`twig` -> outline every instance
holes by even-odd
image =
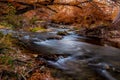
[[[25,80],[27,80],[25,76],[26,75],[24,75],[21,73],[20,72],[21,77]]]
[[[31,72],[36,69],[41,67],[42,66],[37,66],[27,71],[24,76],[26,76]]]
[[[1,71],[0,80],[2,80],[2,73]]]

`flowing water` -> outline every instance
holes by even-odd
[[[101,43],[99,39],[92,39],[84,37],[79,36],[75,34],[73,33],[75,32],[69,32],[70,34],[66,36],[64,36],[64,38],[60,40],[54,40],[56,39],[51,40],[39,41],[34,41],[34,46],[37,46],[42,53],[47,54],[61,54],[68,55],[67,57],[61,56],[58,57],[57,60],[54,61],[48,60],[48,62],[50,65],[55,67],[55,68],[63,70],[66,73],[71,74],[76,76],[76,80],[78,80],[81,78],[77,76],[84,76],[84,78],[87,74],[91,74],[93,72],[87,73],[90,70],[86,70],[90,67],[86,65],[90,63],[105,63],[113,65],[120,67],[120,49],[115,48],[110,46],[101,46]],[[89,80],[88,78],[80,79],[83,80]],[[100,80],[102,79],[97,79]],[[118,76],[119,79],[118,80],[120,79]],[[95,80],[97,80],[96,78]]]
[[[54,39],[44,40],[39,40],[40,37],[41,39],[41,34],[40,36],[38,32],[37,35],[38,36],[34,36],[34,40],[32,41],[32,45],[37,51],[38,49],[39,53],[43,53],[44,55],[48,55],[59,54],[59,55],[56,60],[51,60],[47,59],[47,63],[55,68],[62,70],[64,74],[65,73],[70,75],[71,76],[67,76],[71,79],[66,78],[61,80],[101,80],[105,79],[100,77],[101,76],[98,76],[95,78],[96,75],[93,70],[93,73],[92,71],[88,65],[90,63],[98,64],[100,63],[104,63],[119,67],[120,67],[120,49],[109,46],[107,46],[101,45],[101,43],[99,39],[93,39],[80,36],[79,36],[73,32],[75,31],[69,31],[69,29],[55,29],[48,33],[52,33],[55,34],[59,31],[64,31],[64,30],[68,32],[70,34],[66,36],[63,36],[63,38],[59,40]],[[29,34],[26,35],[25,34],[23,38],[27,39],[27,40],[31,38]],[[120,80],[120,76],[118,73],[117,79]],[[59,75],[63,73],[59,73],[58,73]],[[62,56],[65,55],[67,56]],[[73,77],[75,78],[70,78]],[[106,80],[108,80],[107,78]]]

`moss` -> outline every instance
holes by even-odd
[[[0,34],[0,52],[1,54],[5,54],[9,52],[10,49],[11,51],[11,47],[13,44],[12,43],[12,39],[10,34],[4,35],[1,33]]]
[[[13,61],[12,57],[4,55],[5,56],[0,56],[0,64],[9,65],[13,65]]]
[[[1,22],[0,23],[1,28],[7,28],[5,27],[12,28],[13,26],[14,25],[7,23],[9,22],[3,22],[5,21]]]
[[[46,32],[47,30],[45,28],[41,27],[33,27],[35,28],[30,28],[30,30],[28,31],[35,32]]]
[[[5,26],[3,27],[8,27],[14,29],[18,27],[21,27],[22,25],[21,20],[22,22],[23,17],[21,16],[16,15],[16,9],[12,4],[8,3],[7,7],[9,7],[5,10],[7,11],[7,15],[3,16],[1,16],[1,17],[0,21],[1,19],[0,25]]]
[[[22,25],[21,20],[22,22],[22,16],[10,15],[8,15],[4,17],[4,21],[9,25],[10,25],[10,27],[14,29],[15,28],[21,27]]]
[[[59,35],[64,35],[62,36],[68,35],[68,32],[66,31],[60,31],[56,34]]]

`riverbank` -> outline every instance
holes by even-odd
[[[101,40],[102,44],[104,44],[115,47],[120,48],[120,38],[119,40],[120,36],[120,32],[119,29],[114,29],[114,27],[102,26],[97,26],[99,27],[91,28],[82,28],[81,30],[77,31],[77,35],[78,33],[79,35],[88,37],[95,38]]]
[[[119,74],[115,73],[120,71],[116,68],[120,66],[119,61],[119,56],[120,50],[116,48],[108,46],[99,46],[101,45],[97,44],[101,42],[91,43],[96,41],[96,39],[92,39],[87,37],[79,36],[76,34],[74,30],[65,29],[59,28],[52,28],[52,31],[46,32],[32,32],[16,31],[6,30],[4,29],[0,31],[5,34],[11,34],[12,39],[16,39],[17,41],[18,42],[12,41],[12,44],[16,44],[17,45],[12,48],[14,49],[15,47],[15,51],[17,50],[18,52],[9,53],[9,56],[12,57],[13,60],[11,61],[14,62],[14,57],[12,56],[14,54],[15,57],[15,66],[12,62],[12,65],[14,65],[12,72],[17,74],[18,75],[17,78],[14,79],[21,78],[24,80],[37,80],[41,79],[58,80],[97,80],[102,80],[106,78],[108,79],[109,77],[103,76],[101,75],[108,75],[105,73],[98,73],[96,75],[96,69],[97,69],[97,73],[100,70],[100,71],[104,70],[109,73],[109,74],[110,78],[112,76],[119,80]],[[9,77],[8,74],[5,73],[5,77],[3,74],[1,78],[4,79],[7,77],[12,79],[14,77]],[[61,34],[61,31],[66,33],[65,34],[66,35]],[[94,68],[93,66],[97,66],[100,68]],[[16,66],[16,64],[20,64],[20,66]],[[14,70],[14,69],[18,68],[20,70]],[[8,70],[9,73],[9,70],[12,70],[10,67]],[[5,72],[3,71],[2,71],[1,74]],[[21,57],[19,59],[19,56],[23,56]],[[58,38],[58,36],[60,36],[60,38]],[[111,69],[115,68],[114,69],[114,70]],[[92,42],[89,41],[91,40]],[[13,53],[18,53],[16,54]],[[5,65],[8,66],[10,65]]]

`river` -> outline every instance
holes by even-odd
[[[73,79],[79,80],[80,79],[80,75],[82,78],[83,76],[85,77],[88,73],[86,72],[90,71],[90,66],[87,65],[90,64],[101,64],[103,67],[101,67],[101,71],[105,69],[102,69],[102,68],[107,65],[108,66],[115,66],[120,67],[120,57],[119,59],[120,53],[120,49],[105,45],[101,45],[101,43],[99,39],[93,39],[80,36],[79,36],[73,32],[69,31],[66,31],[70,34],[66,36],[59,40],[53,39],[52,40],[36,41],[33,42],[35,48],[35,46],[40,49],[38,50],[45,55],[49,54],[53,54],[68,55],[66,56],[60,56],[55,60],[47,60],[49,65],[54,66],[55,68],[63,70],[63,72],[67,73],[68,74],[75,75],[76,78]],[[99,73],[107,80],[117,80],[115,79],[110,77],[112,76],[108,73]],[[88,78],[84,78],[80,80],[86,79],[85,80],[89,79]],[[109,75],[111,76],[104,76],[102,75]],[[118,80],[120,80],[120,77],[116,77],[118,78]],[[56,33],[55,30],[54,32],[50,32],[52,33]],[[89,75],[93,72],[89,72]],[[62,30],[64,30],[63,28]],[[66,28],[65,30],[67,30]],[[61,29],[60,30],[61,32]]]
[[[120,69],[120,49],[110,46],[106,45],[101,43],[100,39],[94,39],[80,36],[75,33],[75,32],[68,29],[63,29],[53,28],[52,31],[45,33],[25,33],[27,32],[18,33],[16,34],[21,34],[20,35],[24,34],[21,39],[24,41],[29,41],[30,39],[30,48],[29,50],[34,49],[32,50],[37,51],[38,54],[47,55],[59,55],[58,57],[53,60],[48,58],[40,57],[38,58],[44,58],[47,62],[47,66],[52,66],[53,70],[54,68],[58,70],[57,74],[62,75],[60,78],[62,79],[60,80],[120,80],[120,74],[118,73]],[[68,33],[69,34],[65,36],[64,35],[62,39],[45,39],[42,37],[47,37],[44,35],[48,34],[46,35],[48,36],[52,34],[55,34],[60,31],[67,31]],[[65,74],[69,75],[68,78],[64,78],[62,77],[64,74],[67,75]],[[61,70],[63,71],[59,73],[59,70]],[[16,33],[15,32],[13,34],[15,35]],[[4,29],[3,32],[5,32]],[[25,43],[29,43],[29,42],[27,42]],[[42,38],[44,39],[41,39]]]

